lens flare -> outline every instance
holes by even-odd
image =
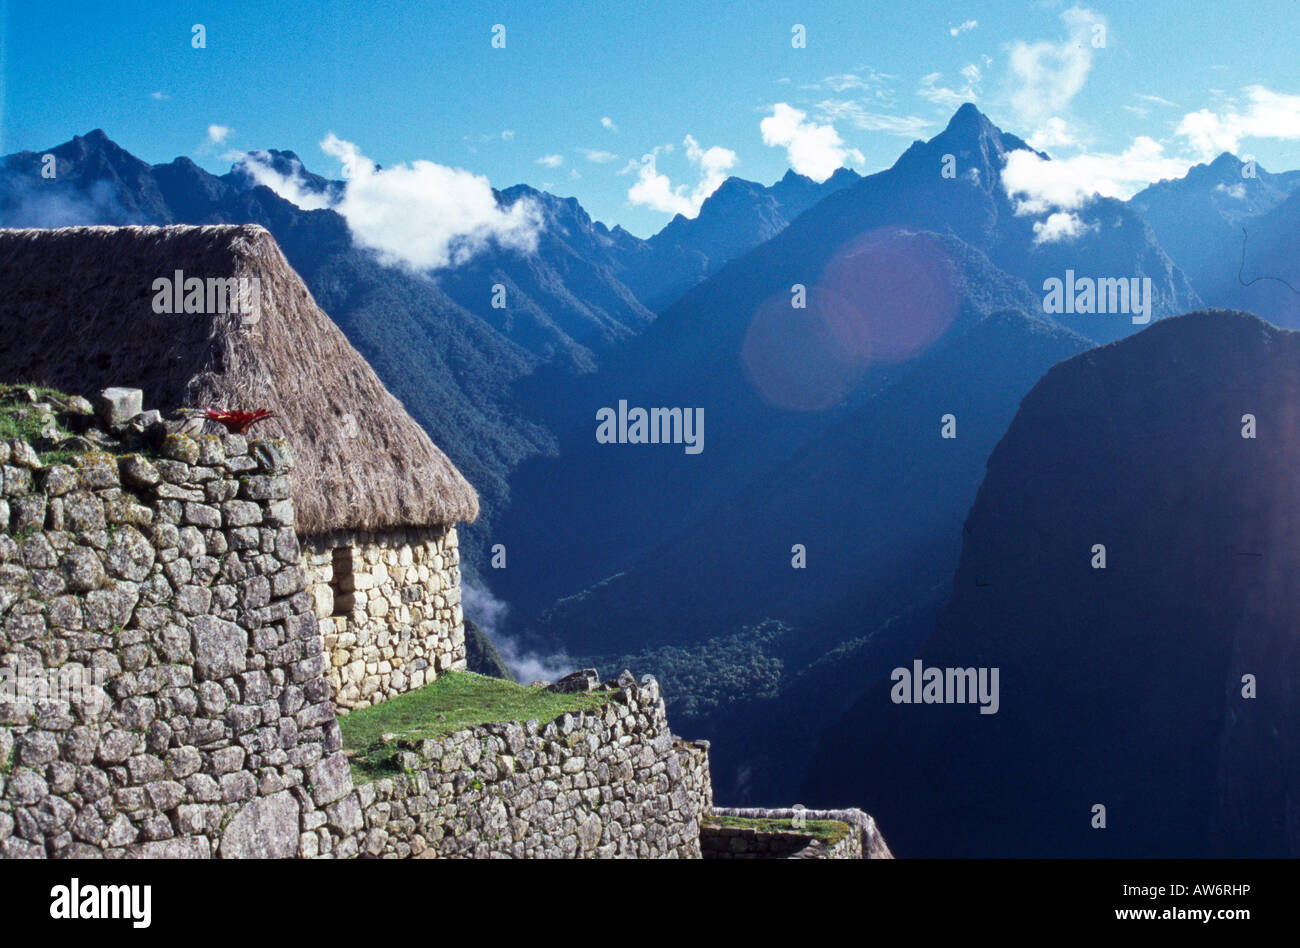
[[[794,291],[765,299],[752,318],[741,351],[742,366],[754,390],[770,404],[794,410],[822,410],[838,404],[870,365],[902,363],[924,352],[946,333],[960,309],[961,297],[955,267],[941,239],[932,234],[888,228],[868,232],[842,247],[824,268],[815,284],[807,289],[800,308]]]

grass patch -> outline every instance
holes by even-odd
[[[829,848],[848,836],[852,828],[845,822],[834,820],[805,820],[803,827],[795,827],[791,819],[757,818],[721,815],[712,815],[705,818],[703,822],[706,827],[749,829],[763,833],[792,833],[813,838],[821,841]]]
[[[369,776],[397,773],[394,741],[416,741],[441,738],[474,725],[503,722],[522,722],[534,718],[546,723],[564,714],[598,708],[607,702],[611,692],[557,694],[541,686],[533,687],[467,672],[448,672],[421,689],[348,714],[339,719],[345,751],[351,751],[354,774]],[[395,736],[385,743],[384,734]]]
[[[66,401],[69,396],[52,388],[26,385],[2,385],[0,389],[0,441],[17,438],[33,444],[41,437],[42,429],[40,413],[32,411],[33,403],[27,401],[22,393],[29,389],[34,390],[40,402],[50,399]],[[73,456],[73,452],[63,451],[38,452],[43,464],[47,466],[66,462]],[[63,439],[72,434],[56,422],[55,426]]]

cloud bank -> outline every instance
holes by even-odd
[[[806,113],[785,103],[778,103],[773,108],[773,114],[760,121],[760,132],[765,145],[786,149],[788,162],[793,170],[822,183],[849,160],[862,165],[864,158],[860,151],[847,147],[833,125],[809,121]]]
[[[381,169],[355,145],[330,133],[321,143],[322,151],[340,161],[345,185],[341,195],[328,196],[307,187],[298,170],[287,176],[270,167],[266,153],[249,153],[236,163],[257,181],[304,209],[330,208],[345,218],[357,245],[373,251],[384,264],[424,272],[460,265],[492,245],[524,252],[535,251],[543,215],[531,200],[520,200],[506,208],[500,206],[486,176],[422,160]]]
[[[671,151],[671,147],[661,147],[643,156],[639,163],[633,162],[624,171],[637,171],[637,179],[628,192],[628,199],[634,205],[646,206],[662,212],[693,218],[698,215],[701,205],[723,182],[738,160],[735,151],[718,146],[702,149],[693,136],[687,135],[684,141],[685,153],[689,162],[698,169],[699,179],[694,187],[688,190],[686,185],[673,185],[670,178],[657,169],[657,157],[662,152]]]

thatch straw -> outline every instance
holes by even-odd
[[[264,227],[223,225],[155,227],[75,227],[52,230],[0,230],[0,381],[32,382],[87,395],[111,385],[141,388],[146,408],[207,407],[274,410],[277,417],[257,425],[249,437],[284,436],[295,455],[294,494],[302,535],[342,529],[370,530],[472,521],[479,513],[476,492],[410,416],[314,300]],[[238,315],[154,314],[152,282],[180,269],[187,278],[256,278],[260,284],[260,316],[252,325]]]

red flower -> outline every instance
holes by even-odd
[[[263,409],[254,411],[226,410],[211,408],[207,408],[204,413],[207,419],[220,423],[230,432],[238,434],[245,434],[253,424],[274,416],[273,412]]]

